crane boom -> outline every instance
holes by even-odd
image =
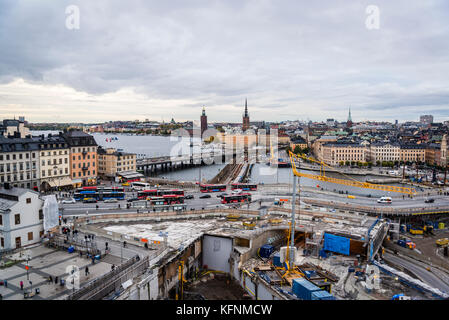
[[[416,190],[412,188],[383,185],[376,184],[365,182],[361,182],[351,178],[347,179],[342,179],[325,176],[324,166],[332,167],[320,161],[315,160],[311,158],[308,158],[303,155],[299,156],[289,151],[289,154],[293,172],[296,176],[301,177],[309,178],[310,179],[339,184],[349,186],[361,188],[400,193],[409,194],[413,195],[416,194]],[[297,169],[295,160],[299,160],[301,158],[319,163],[321,166],[320,175],[311,174],[300,172]]]

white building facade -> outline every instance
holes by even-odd
[[[42,209],[43,203],[37,192],[31,190],[19,188],[2,188],[0,191],[0,250],[7,250],[14,249],[34,244],[40,242],[41,238],[44,234],[43,221],[43,213]]]

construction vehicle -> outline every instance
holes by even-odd
[[[447,238],[443,238],[436,240],[436,245],[440,247],[445,246],[449,244],[449,239]]]
[[[423,235],[424,233],[423,229],[419,228],[411,228],[409,232],[414,235]]]
[[[230,221],[235,221],[239,220],[241,216],[239,215],[241,214],[228,214],[227,216],[227,220]]]
[[[412,250],[416,248],[416,244],[413,242],[409,240],[401,239],[397,241],[397,244],[405,248],[407,248],[412,249]]]
[[[297,155],[290,151],[289,150],[290,159],[294,175],[315,180],[339,184],[354,187],[377,190],[387,192],[393,192],[414,195],[416,194],[416,190],[412,188],[383,185],[375,184],[366,182],[362,182],[358,181],[347,175],[339,171],[335,168],[326,164],[322,161],[319,161],[305,155],[301,154]],[[320,175],[312,174],[297,171],[297,165],[300,161],[301,158],[307,161],[311,161],[320,164]],[[337,178],[329,177],[325,175],[325,171],[327,167],[332,169],[336,171],[348,179],[341,179]]]
[[[280,224],[284,222],[284,219],[280,218],[272,218],[267,221],[271,224]]]
[[[252,230],[256,225],[256,221],[253,219],[247,219],[242,222],[242,225],[246,228]]]

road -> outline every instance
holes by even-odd
[[[433,273],[429,271],[419,263],[417,261],[413,262],[399,256],[388,253],[384,253],[384,259],[402,267],[408,270],[417,276],[421,280],[431,286],[440,290],[444,292],[449,293],[449,285],[443,281],[437,276]]]
[[[381,204],[377,203],[377,198],[372,198],[357,196],[353,199],[349,199],[346,195],[338,194],[333,194],[330,192],[315,192],[307,190],[308,191],[301,191],[301,200],[311,199],[337,202],[341,203],[366,206],[377,208],[396,208],[400,209],[409,208],[420,208],[427,209],[431,208],[437,210],[441,207],[449,206],[449,196],[431,196],[435,199],[435,203],[429,204],[424,202],[425,197],[406,198],[393,198],[392,204]],[[136,212],[137,208],[126,209],[128,202],[124,201],[120,201],[116,203],[105,203],[101,201],[97,203],[85,203],[79,202],[75,204],[61,204],[62,211],[62,215],[66,216],[107,213],[115,213]],[[186,195],[193,195],[194,199],[184,200],[187,205],[187,210],[197,210],[214,208],[227,207],[227,205],[221,204],[221,199],[216,196],[222,193],[210,193],[211,198],[203,199],[199,199],[204,193],[198,192],[186,192]],[[251,192],[253,201],[257,203],[260,198],[264,201],[273,201],[275,197],[283,196],[291,199],[291,194],[287,190],[279,192],[276,196],[270,191],[265,189],[264,191],[259,190]],[[126,192],[126,199],[132,198],[136,196],[136,192]],[[251,207],[257,209],[257,206],[253,203]]]

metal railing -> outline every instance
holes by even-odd
[[[137,256],[135,256],[113,270],[98,278],[90,282],[78,290],[68,295],[67,300],[97,300],[101,299],[110,293],[119,288],[122,283],[145,271],[149,266],[149,256],[141,259]]]

